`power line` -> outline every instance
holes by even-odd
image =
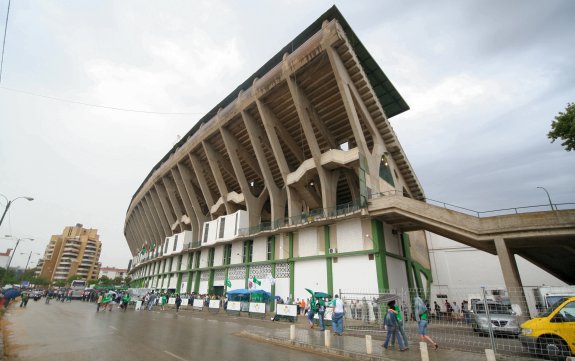
[[[95,104],[72,100],[60,98],[39,94],[17,89],[0,86],[0,89],[13,92],[19,93],[42,98],[68,103],[76,104],[93,107],[119,111],[130,112],[143,113],[147,114],[170,115],[202,115],[206,113],[194,112],[166,112],[148,111],[135,109],[115,107]]]
[[[10,9],[11,0],[9,0],[8,3],[7,12],[5,22],[5,29],[3,39],[2,51],[0,63],[0,84],[2,79],[3,62],[5,46],[7,30],[8,21]]]

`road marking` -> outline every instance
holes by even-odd
[[[110,326],[108,327],[114,330],[118,330],[118,329],[112,326]]]
[[[182,361],[189,361],[185,359],[166,350],[164,350],[164,354],[165,353],[173,357]]]

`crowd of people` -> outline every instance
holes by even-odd
[[[325,330],[325,315],[328,307],[332,309],[331,322],[333,334],[339,336],[343,335],[343,322],[344,318],[370,323],[381,320],[387,331],[386,339],[382,345],[384,349],[391,349],[397,340],[400,352],[409,350],[409,342],[404,329],[404,323],[408,315],[402,309],[393,299],[387,303],[387,309],[383,310],[377,299],[369,301],[365,297],[360,300],[353,300],[342,301],[338,295],[332,297],[318,297],[314,295],[307,299],[292,299],[288,296],[285,302],[280,296],[276,298],[278,304],[288,304],[297,305],[297,315],[305,315],[310,327],[315,328],[314,320],[317,315],[320,332]],[[115,308],[126,312],[130,303],[140,302],[141,309],[151,311],[156,308],[164,311],[169,298],[175,298],[175,311],[179,312],[183,299],[188,299],[189,304],[198,299],[202,300],[205,307],[209,306],[211,300],[221,300],[220,305],[225,311],[228,301],[226,297],[216,295],[200,294],[184,294],[150,291],[142,295],[132,297],[129,291],[103,290],[86,290],[81,298],[82,301],[96,303],[96,312],[108,310],[110,312]],[[430,343],[435,350],[440,346],[426,332],[431,312],[430,305],[423,303],[419,307],[417,303],[412,315],[418,323],[418,331],[421,341]],[[61,302],[72,302],[72,291],[64,289],[47,289],[43,293],[47,305],[52,299]],[[26,307],[30,297],[38,292],[23,290],[20,294],[20,307]],[[445,300],[445,313],[457,315],[461,309],[454,303],[452,304]],[[438,303],[434,302],[435,317],[439,317],[442,311]]]

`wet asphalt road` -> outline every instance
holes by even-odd
[[[69,303],[52,302],[48,306],[41,300],[37,302],[30,301],[27,309],[21,309],[12,305],[5,316],[6,326],[5,343],[10,361],[54,360],[63,361],[98,360],[112,361],[147,360],[161,361],[226,360],[239,360],[262,361],[277,360],[318,361],[331,359],[323,356],[255,341],[236,335],[243,330],[263,330],[270,325],[259,321],[241,319],[225,320],[183,310],[178,315],[173,311],[158,312],[136,311],[130,310],[123,312],[117,309],[95,313],[95,304],[76,301]]]

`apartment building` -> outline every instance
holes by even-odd
[[[85,229],[81,223],[74,226],[69,226],[64,228],[62,234],[56,235],[52,235],[49,243],[46,248],[44,255],[39,261],[37,275],[47,278],[51,281],[64,280],[76,275],[88,281],[93,279],[97,279],[100,267],[99,259],[101,252],[101,243],[96,229]]]

